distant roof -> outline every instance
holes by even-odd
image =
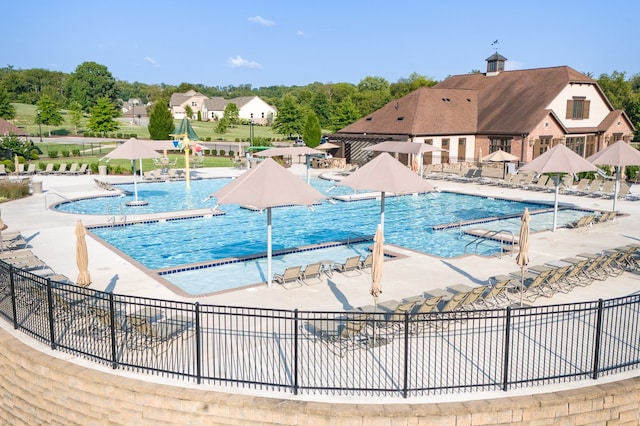
[[[0,119],[0,136],[7,136],[11,134],[18,136],[27,136],[30,134],[26,130],[22,129],[3,119]]]

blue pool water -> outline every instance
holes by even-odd
[[[247,210],[235,205],[226,205],[219,208],[226,213],[182,220],[161,221],[90,229],[94,234],[151,269],[173,268],[191,264],[249,257],[246,261],[164,275],[166,279],[190,293],[199,294],[266,281],[265,258],[254,258],[266,251],[266,213]],[[467,247],[475,238],[463,233],[460,228],[438,231],[432,228],[437,225],[512,214],[519,215],[526,206],[533,211],[549,206],[449,193],[387,197],[385,204],[385,242],[442,257],[452,257],[471,252],[487,255],[496,253],[499,249],[498,243],[487,242]],[[288,266],[329,259],[341,262],[354,253],[364,255],[371,242],[295,253],[298,247],[372,237],[379,221],[380,199],[350,201],[325,201],[311,209],[297,206],[274,208],[272,212],[272,236],[273,250],[293,251],[284,255],[274,257],[273,272],[281,272]],[[215,199],[204,200],[207,196],[228,183],[229,179],[191,181],[190,189],[186,190],[184,182],[148,183],[138,184],[139,198],[150,201],[147,207],[126,208],[126,212],[146,213],[215,207]],[[117,211],[130,197],[106,197],[63,204],[58,209],[69,212],[88,214],[104,214],[106,210]],[[468,227],[509,231],[517,235],[521,221],[517,218],[485,223]],[[312,185],[328,195],[353,193],[350,188],[333,187],[331,182],[314,178]],[[552,228],[552,212],[532,215],[531,232]],[[584,212],[564,210],[559,212],[558,224],[563,224],[580,217]]]

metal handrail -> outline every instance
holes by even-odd
[[[50,195],[56,195],[68,202],[72,202],[74,201],[57,192],[48,191],[43,195],[45,195],[44,199],[45,205],[45,211],[48,207],[47,196]]]
[[[512,231],[504,229],[499,230],[490,230],[477,237],[472,241],[466,244],[464,251],[466,254],[467,247],[475,243],[475,249],[474,254],[477,254],[478,246],[485,241],[492,240],[491,238],[501,233],[505,233],[510,234],[511,238],[511,246],[515,245],[515,236]],[[497,241],[500,241],[500,253],[499,258],[501,258],[504,250],[504,239],[501,238]]]

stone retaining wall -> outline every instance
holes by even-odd
[[[0,327],[0,425],[62,424],[67,425],[220,425],[225,424],[278,425],[435,425],[554,424],[579,425],[585,424],[640,425],[640,377],[573,390],[535,395],[453,403],[411,404],[411,399],[394,404],[334,404],[227,394],[218,392],[151,383],[92,370],[51,356],[26,345]]]

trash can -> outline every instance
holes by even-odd
[[[102,175],[107,175],[107,166],[105,165],[99,165],[98,168],[99,175],[104,176]]]
[[[34,194],[38,194],[43,192],[43,182],[41,181],[32,181],[31,186],[31,193]]]

